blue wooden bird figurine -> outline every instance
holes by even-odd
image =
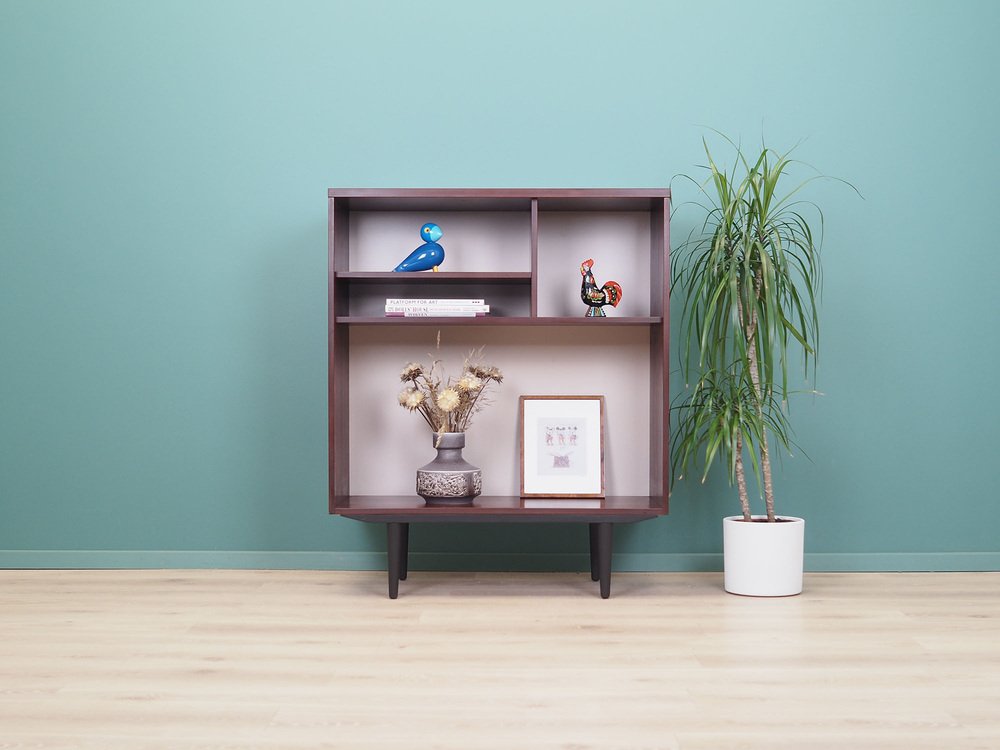
[[[440,227],[434,223],[425,223],[420,230],[420,235],[424,243],[415,249],[398,265],[394,268],[394,272],[408,272],[423,271],[431,269],[437,273],[439,265],[443,262],[445,256],[444,249],[437,241],[443,233]]]

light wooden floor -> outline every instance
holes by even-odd
[[[472,574],[411,572],[396,602],[386,599],[384,573],[295,571],[0,571],[0,748],[99,748],[103,750],[214,748],[407,748],[525,748],[840,749],[1000,748],[1000,574],[807,574],[805,594],[787,599],[750,599],[723,593],[720,574],[614,574],[611,600],[601,600],[588,574]]]

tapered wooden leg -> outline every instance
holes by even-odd
[[[403,524],[390,521],[387,525],[388,591],[390,599],[396,599],[398,595],[398,589],[401,569]]]
[[[598,547],[598,569],[601,598],[607,599],[610,595],[610,584],[613,540],[613,523],[599,523],[597,531]]]
[[[598,544],[597,534],[598,536],[597,523],[589,523],[589,537],[590,559],[591,576],[593,581],[599,581],[598,560],[597,552]]]
[[[408,551],[409,529],[409,523],[402,523],[401,557],[400,564],[400,570],[399,579],[404,582],[407,579],[408,567]]]

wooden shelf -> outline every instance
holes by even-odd
[[[342,203],[345,209],[352,211],[528,211],[533,201],[537,201],[539,209],[550,211],[651,211],[670,199],[670,190],[665,188],[638,189],[630,188],[581,188],[563,189],[541,188],[432,188],[400,189],[364,188],[342,189],[330,188],[327,196]]]
[[[476,498],[472,506],[428,506],[420,496],[378,496],[352,495],[337,498],[334,513],[359,520],[384,522],[389,518],[404,522],[464,522],[489,521],[574,522],[578,523],[607,521],[626,522],[650,519],[665,514],[664,498],[659,496],[611,496],[601,499],[545,498],[524,498],[516,496],[481,496]]]
[[[479,326],[483,325],[516,326],[647,326],[663,323],[661,317],[652,317],[588,318],[583,316],[575,317],[530,317],[496,316],[467,317],[362,317],[345,316],[336,318],[337,324],[360,325],[428,325],[439,326],[460,325]]]
[[[483,283],[530,283],[533,275],[529,272],[417,272],[413,273],[395,272],[341,271],[335,273],[335,278],[359,282],[383,283],[388,282],[403,284],[466,283],[470,282]]]

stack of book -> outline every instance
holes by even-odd
[[[482,317],[490,314],[490,306],[482,299],[434,299],[412,298],[387,298],[385,306],[385,317]]]

